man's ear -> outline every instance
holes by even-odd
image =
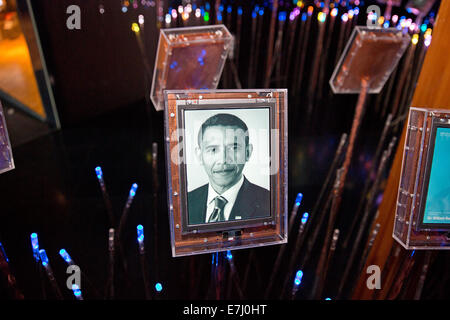
[[[247,162],[250,158],[252,154],[253,150],[253,145],[249,143],[246,148],[246,160]]]
[[[202,164],[203,164],[202,157],[202,152],[201,148],[197,146],[195,149],[195,154],[198,161]]]

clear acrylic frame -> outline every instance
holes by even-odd
[[[450,126],[450,110],[446,110],[425,108],[415,108],[411,107],[409,113],[406,136],[403,152],[401,174],[398,192],[393,233],[393,238],[407,249],[450,250],[450,223],[445,227],[439,225],[431,226],[423,223],[423,216],[430,175],[431,166],[434,150],[434,134],[440,123]]]
[[[9,138],[2,106],[0,101],[0,174],[15,168],[12,152],[11,146]]]
[[[334,70],[329,82],[334,94],[360,93],[362,80],[366,78],[368,87],[366,92],[374,94],[379,93],[398,63],[409,43],[410,37],[407,33],[405,34],[395,28],[376,28],[356,26],[353,31]]]
[[[151,92],[150,96],[156,110],[160,111],[164,110],[164,90],[169,90],[182,89],[186,90],[199,89],[216,89],[219,82],[226,59],[233,47],[233,37],[224,25],[212,25],[210,26],[203,26],[179,28],[161,29],[159,39],[157,52],[154,69]]]
[[[246,90],[165,90],[165,118],[166,164],[167,172],[169,217],[172,253],[173,257],[247,248],[286,243],[287,239],[287,95],[287,89],[250,89]],[[247,109],[269,108],[273,111],[269,114],[270,124],[270,133],[267,137],[271,154],[270,161],[270,167],[278,170],[270,173],[270,216],[260,219],[238,220],[228,221],[209,226],[208,224],[196,225],[189,225],[187,207],[187,187],[186,168],[184,164],[185,149],[184,114],[187,110],[229,110],[241,110],[245,113]]]

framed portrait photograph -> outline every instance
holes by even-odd
[[[287,90],[202,90],[182,91],[170,90],[165,92],[166,148],[169,194],[169,215],[171,230],[173,256],[204,253],[273,244],[286,242],[286,232],[287,212],[286,208],[287,168]]]
[[[450,155],[450,111],[445,109],[411,107],[409,111],[407,127],[403,151],[402,164],[397,199],[393,232],[393,238],[406,249],[441,250],[450,250],[450,169],[448,162]]]
[[[450,154],[450,119],[435,118],[432,122],[430,138],[428,147],[422,191],[421,196],[419,218],[418,225],[420,229],[439,230],[450,230],[450,168],[449,164]]]

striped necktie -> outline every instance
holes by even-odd
[[[213,211],[211,215],[208,220],[208,223],[213,222],[218,222],[225,221],[224,212],[224,208],[228,201],[224,198],[220,196],[216,196],[218,197],[214,198],[215,206]]]

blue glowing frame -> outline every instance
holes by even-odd
[[[165,98],[166,104],[165,115],[166,160],[168,191],[168,200],[172,253],[173,257],[208,253],[286,243],[287,239],[287,218],[288,214],[287,203],[287,89],[249,89],[247,90],[173,90],[165,91]],[[181,142],[179,134],[184,130],[180,125],[182,106],[194,105],[197,110],[203,106],[204,110],[225,108],[244,109],[254,108],[258,105],[273,103],[273,110],[270,114],[270,128],[280,134],[270,136],[270,143],[271,153],[278,162],[279,167],[277,173],[271,175],[271,214],[269,218],[221,222],[211,226],[207,224],[196,225],[189,227],[183,222],[188,220],[188,214],[186,209],[187,193],[184,187],[186,178],[181,159],[175,163],[172,159],[172,153],[177,151]]]

